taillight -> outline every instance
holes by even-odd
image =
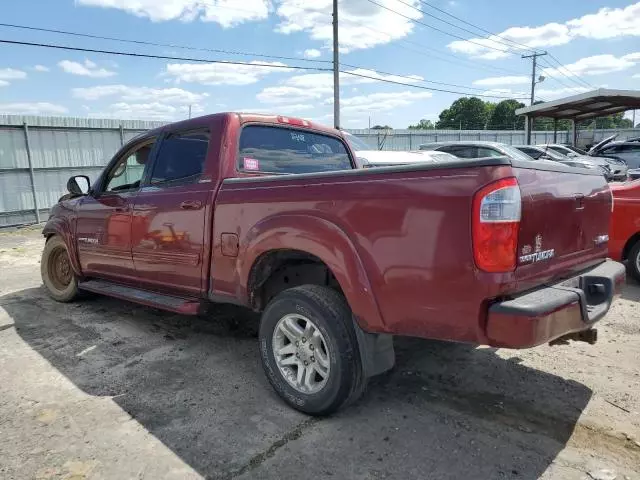
[[[283,116],[278,116],[277,119],[278,122],[297,126],[309,127],[312,125],[309,121],[302,119]]]
[[[473,216],[472,229],[474,257],[477,268],[487,272],[508,272],[516,269],[518,237],[521,214],[521,199],[520,190],[516,179],[512,177],[499,180],[486,186],[476,193],[473,202]]]

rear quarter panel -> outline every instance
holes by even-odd
[[[294,176],[228,180],[222,183],[215,205],[213,277],[215,294],[238,297],[241,302],[247,303],[247,282],[254,259],[267,248],[294,248],[315,254],[333,268],[341,270],[340,276],[334,271],[361,325],[365,330],[462,341],[483,341],[483,300],[495,295],[504,276],[481,274],[474,266],[471,237],[471,208],[473,193],[487,183],[511,174],[508,166],[465,167],[458,168],[404,171],[383,169]],[[221,255],[220,236],[224,232],[238,234],[240,255],[236,258]]]

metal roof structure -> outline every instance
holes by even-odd
[[[538,104],[516,110],[516,115],[524,115],[530,118],[543,117],[558,119],[569,119],[577,121],[614,114],[628,110],[640,108],[640,90],[615,90],[602,88],[589,92],[567,97],[557,100]]]

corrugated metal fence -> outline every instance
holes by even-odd
[[[66,191],[66,181],[71,175],[84,174],[94,180],[116,151],[125,143],[143,131],[160,126],[161,122],[25,116],[0,116],[0,227],[33,223],[46,219],[47,211]],[[441,131],[391,130],[387,131],[351,130],[356,136],[360,137],[372,147],[387,150],[416,150],[421,143],[451,140],[487,140],[515,144],[524,143],[524,131]],[[533,132],[533,143],[545,143],[553,140],[553,132]],[[621,139],[640,135],[640,130],[617,131]],[[609,135],[613,131],[596,131],[593,137],[594,142]],[[557,142],[568,142],[568,132],[558,132]]]

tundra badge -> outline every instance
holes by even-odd
[[[549,260],[555,256],[555,249],[542,250],[542,241],[543,239],[541,234],[537,234],[535,238],[535,251],[532,253],[530,253],[532,249],[530,245],[524,245],[522,249],[522,254],[519,258],[519,263],[534,263],[545,260]]]

